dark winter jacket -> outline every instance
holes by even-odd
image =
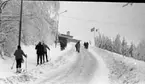
[[[26,57],[26,55],[24,53],[21,49],[19,49],[15,51],[14,56],[15,56],[15,58],[17,61],[18,59],[23,59],[23,56],[25,56]],[[22,55],[23,55],[23,56]]]
[[[78,50],[80,47],[80,43],[78,41],[75,46]]]
[[[87,50],[89,45],[88,43],[89,42],[85,42],[84,45],[84,46]]]
[[[48,48],[50,51],[50,49],[47,45],[43,43],[44,51],[44,52],[48,52],[47,51]]]
[[[44,50],[44,49],[43,45],[39,44],[37,45],[36,45],[35,49],[37,50],[37,54],[43,54]]]

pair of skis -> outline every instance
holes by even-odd
[[[16,75],[23,74],[27,73],[26,69],[21,69],[21,72],[15,72]]]
[[[27,72],[27,59],[26,57],[25,68],[26,69],[21,69],[23,70],[19,73],[23,72]],[[13,68],[15,63],[15,59],[11,67],[12,70]]]
[[[41,64],[37,64],[36,66],[46,65],[44,64],[50,62],[51,61],[51,57],[48,61],[48,62],[45,62]],[[49,55],[50,57],[50,53],[49,51]]]
[[[47,62],[40,64],[35,65],[38,66],[44,65],[52,60],[50,59],[49,58],[48,62]]]

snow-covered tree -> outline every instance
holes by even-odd
[[[102,38],[100,33],[98,37],[97,35],[95,38],[95,46],[99,47],[100,49],[102,44],[101,45],[102,41]]]
[[[99,34],[99,35],[95,37],[95,46],[96,46],[103,49],[114,52],[120,54],[124,55],[125,56],[134,58],[140,60],[144,60],[145,62],[145,41],[143,40],[139,43],[137,47],[133,44],[133,41],[130,46],[128,44],[124,36],[122,42],[120,39],[120,35],[118,34],[113,42],[108,36],[105,36],[101,34]]]
[[[108,37],[104,35],[99,34],[99,36],[96,36],[95,39],[95,45],[100,48],[105,49],[111,51],[112,51],[112,40]]]
[[[129,53],[132,58],[133,56],[134,44],[132,42],[128,51],[128,53]]]
[[[114,52],[121,54],[121,44],[120,35],[118,33],[113,43],[113,48]]]
[[[123,38],[121,45],[123,45],[121,47],[121,51],[122,55],[127,55],[127,51],[128,47],[127,43],[124,37]]]
[[[38,43],[38,41],[43,40],[47,44],[53,44],[53,42],[54,42],[57,29],[58,29],[56,25],[57,25],[57,23],[58,19],[56,19],[58,15],[59,6],[59,2],[55,1],[24,1],[23,4],[23,9],[22,26],[22,31],[21,40],[22,44],[33,45]],[[20,11],[20,0],[10,0],[5,6],[5,7],[2,11],[1,15],[1,19],[0,34],[1,32],[5,35],[4,40],[0,38],[0,41],[4,43],[1,43],[0,45],[1,47],[1,44],[5,45],[4,46],[3,50],[7,56],[11,56],[16,48],[18,44],[19,27]],[[5,1],[7,0],[3,0]]]
[[[137,51],[136,57],[137,56],[136,58],[135,56],[136,59],[143,60],[145,61],[145,40],[142,40],[137,46],[137,50],[136,48]]]
[[[108,36],[107,39],[107,50],[112,51],[113,51],[113,45],[112,41]]]

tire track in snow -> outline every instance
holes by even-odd
[[[42,79],[41,80],[36,82],[37,84],[45,84],[46,83],[46,84],[50,84],[50,82],[52,82],[53,80],[56,80],[58,77],[61,76],[61,74],[64,74],[67,73],[67,71],[69,71],[69,70],[67,70],[70,67],[70,64],[73,65],[70,63],[70,64],[66,64],[62,66],[61,64],[59,68],[56,68],[56,70],[54,70],[51,73],[47,73],[44,76],[48,78]],[[63,58],[62,59],[64,59],[66,55],[67,56],[69,54],[70,55],[71,54],[71,56],[75,56],[74,49],[69,50],[67,53],[64,54],[64,56],[62,56]],[[61,60],[59,60],[60,62]],[[67,53],[69,53],[67,54]],[[73,52],[72,51],[73,51]],[[72,54],[71,53],[72,53]],[[66,68],[67,67],[67,68]]]
[[[94,55],[92,56],[95,56],[96,60],[97,59],[99,67],[98,65],[98,69],[96,73],[95,72],[95,76],[94,79],[89,83],[94,84],[111,84],[108,77],[109,71],[109,70],[106,65],[102,57],[100,57],[97,53],[96,51],[95,53],[96,49],[95,47],[90,47],[89,52],[90,52]],[[96,80],[97,80],[97,81],[96,82]]]
[[[82,70],[83,70],[81,74],[79,75],[84,78],[84,79],[88,84],[89,80],[90,82],[91,80],[94,76],[96,71],[97,71],[98,66],[98,62],[96,58],[89,52],[87,51],[89,50],[83,49],[82,53],[84,53],[85,57],[83,66],[84,66]]]
[[[93,77],[98,65],[96,64],[98,64],[96,60],[96,58],[94,58],[94,56],[89,52],[88,51],[88,50],[82,48],[81,51],[81,56],[80,54],[81,59],[78,59],[81,61],[77,61],[81,63],[80,64],[75,66],[77,67],[74,69],[74,73],[72,73],[73,76],[71,77],[76,79],[74,80],[79,84],[88,84],[89,82],[89,80],[90,82]]]
[[[55,76],[56,78],[51,80],[49,79],[42,83],[45,84],[50,84],[51,81],[51,83],[60,84],[88,84],[91,80],[93,77],[97,68],[97,62],[95,57],[89,52],[85,49],[82,48],[81,51],[82,52],[77,54],[77,58],[76,62],[69,67],[66,67],[66,69],[64,69],[58,73],[56,74],[59,74]],[[74,53],[76,53],[75,51]]]

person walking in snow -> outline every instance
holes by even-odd
[[[35,49],[37,50],[36,54],[37,52],[37,65],[42,64],[42,60],[43,52],[43,46],[40,41],[36,46]],[[40,62],[39,63],[39,61],[40,61]]]
[[[27,59],[27,55],[22,51],[24,50],[21,50],[21,45],[20,47],[18,44],[17,49],[14,53],[15,58],[16,62],[16,73],[21,73],[21,63],[23,63],[24,62],[23,57],[24,55]]]
[[[88,48],[88,42],[84,42],[84,46],[87,50]]]
[[[88,48],[88,42],[84,42],[84,46],[87,50]]]
[[[79,54],[80,50],[80,41],[78,41],[75,46],[76,48],[76,50]]]
[[[89,45],[88,41],[87,43],[86,41],[86,49],[88,49]]]
[[[43,62],[45,62],[45,56],[46,58],[46,62],[48,62],[47,49],[50,50],[50,48],[43,42],[45,41],[42,42],[43,48]]]

